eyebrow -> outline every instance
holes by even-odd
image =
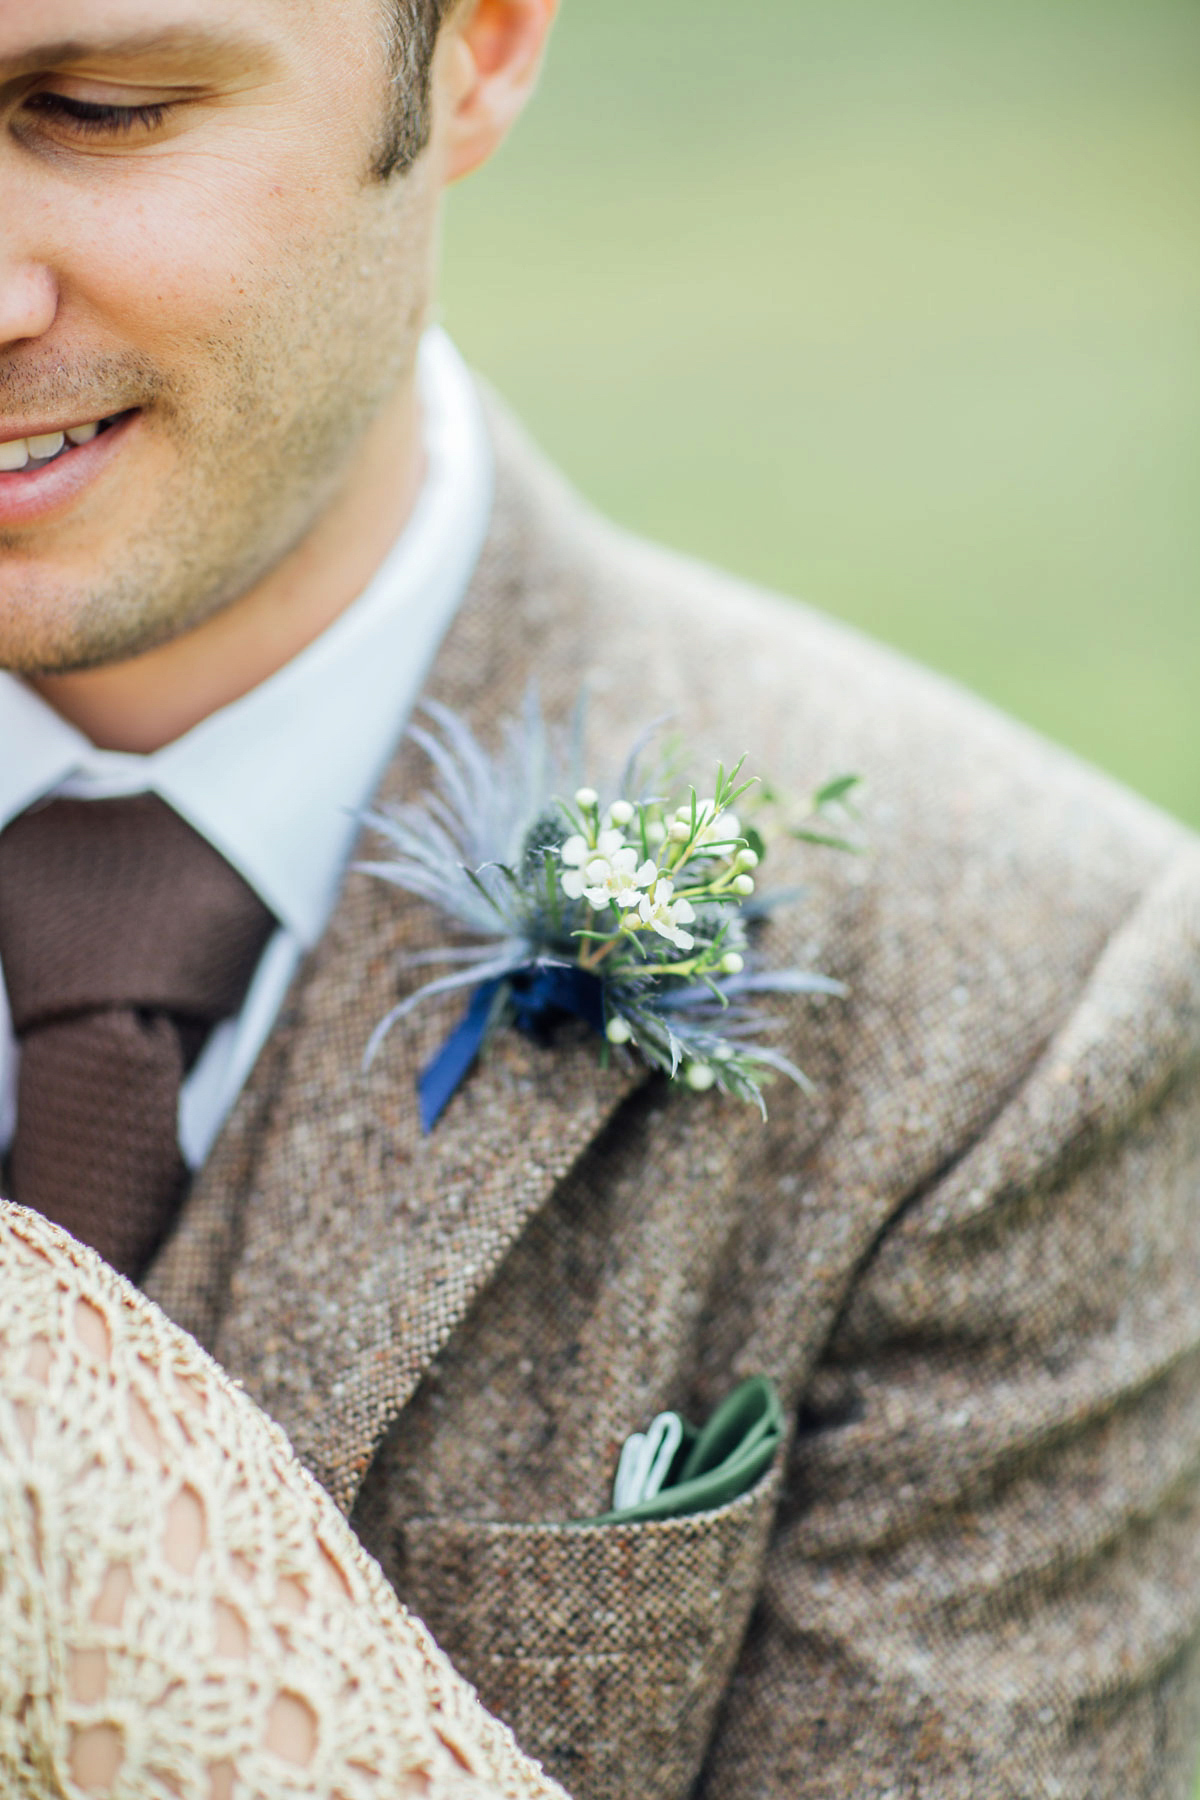
[[[270,66],[277,56],[267,42],[244,34],[181,26],[164,30],[152,30],[104,40],[65,39],[30,48],[8,59],[0,54],[0,83],[35,73],[64,70],[97,62],[174,64],[193,76],[222,73],[233,67],[241,69]]]

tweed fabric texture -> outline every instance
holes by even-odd
[[[94,801],[61,800],[35,806],[12,822],[0,838],[0,956],[21,1053],[17,1129],[8,1167],[13,1194],[91,1245],[123,1273],[140,1274],[164,1235],[186,1186],[187,1174],[176,1140],[179,1086],[213,1025],[237,1011],[274,922],[271,912],[223,857],[155,794]]]
[[[438,1623],[439,1641],[452,1658],[463,1657],[531,1753],[570,1779],[578,1769],[591,1792],[628,1793],[630,1752],[636,1745],[638,1782],[644,1794],[674,1793],[697,1765],[712,1730],[713,1715],[739,1649],[755,1594],[779,1482],[775,1469],[749,1493],[709,1514],[631,1527],[415,1519],[390,1542],[391,1573],[415,1612]]]
[[[784,839],[763,871],[773,884],[804,883],[804,902],[766,927],[766,952],[841,977],[848,999],[788,1003],[785,1046],[818,1084],[815,1100],[777,1085],[765,1128],[751,1109],[598,1064],[589,1042],[500,1040],[425,1141],[417,1121],[412,1077],[457,1014],[433,1004],[397,1029],[366,1076],[360,1058],[372,1025],[414,978],[404,959],[446,936],[424,907],[354,873],[267,1054],[151,1276],[151,1288],[265,1404],[489,1703],[581,1800],[878,1796],[1156,1800],[1189,1792],[1200,1704],[1200,850],[1186,831],[952,687],[808,611],[626,538],[589,514],[497,412],[498,493],[491,535],[471,593],[434,669],[430,690],[489,738],[535,678],[548,711],[565,717],[587,678],[593,769],[617,768],[637,731],[665,712],[695,752],[698,778],[740,754],[796,800],[833,771],[866,776],[868,857],[837,860]],[[701,1418],[751,1372],[774,1378],[795,1426],[785,1467],[751,1496],[678,1527],[573,1528],[605,1506],[621,1440],[666,1405]],[[409,744],[386,776],[383,798],[418,792],[427,773]]]

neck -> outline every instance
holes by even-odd
[[[31,683],[49,704],[100,748],[147,754],[175,740],[215,711],[248,693],[314,641],[360,594],[402,530],[419,494],[424,469],[416,388],[410,385],[397,403],[371,426],[347,486],[296,548],[240,599],[182,636],[128,661],[75,673],[38,678]]]

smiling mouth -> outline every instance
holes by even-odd
[[[0,475],[39,471],[67,458],[77,449],[83,447],[130,416],[128,411],[97,420],[38,435],[0,441]]]

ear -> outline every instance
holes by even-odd
[[[445,24],[449,42],[440,47],[445,127],[445,180],[452,183],[482,164],[498,146],[523,109],[535,85],[558,0],[464,0]]]

